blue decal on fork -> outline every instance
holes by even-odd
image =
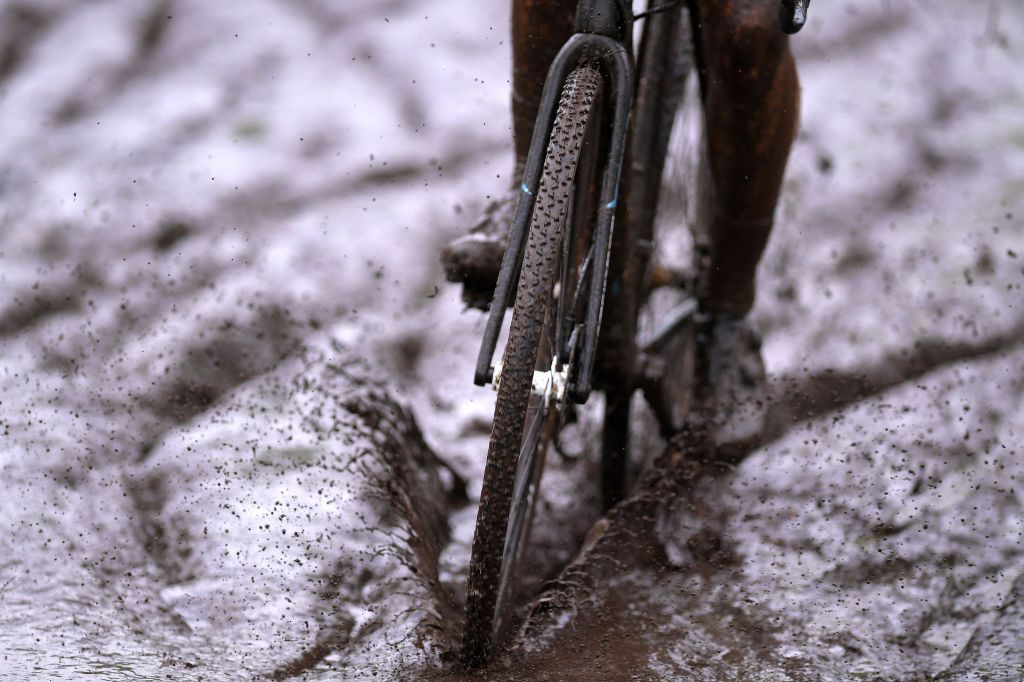
[[[621,180],[621,173],[616,182],[615,190],[613,198],[606,204],[606,209],[614,209],[617,205],[620,190]],[[620,165],[621,163],[621,155],[620,157]]]

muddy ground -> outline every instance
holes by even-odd
[[[436,251],[509,183],[507,3],[460,0],[257,1],[246,3],[8,0],[0,2],[0,472],[0,673],[12,679],[412,679],[445,675],[455,639],[493,396],[470,383],[482,316],[465,310],[437,264]],[[1024,118],[1024,7],[1018,1],[816,2],[807,28],[794,40],[803,82],[803,127],[792,157],[777,228],[761,268],[756,317],[765,333],[772,397],[769,433],[750,453],[722,453],[704,467],[685,466],[685,448],[658,441],[641,409],[635,423],[638,489],[630,501],[599,522],[592,446],[599,403],[584,412],[566,457],[551,457],[523,603],[530,615],[487,679],[1024,680],[1024,410]],[[675,475],[642,478],[660,456]]]

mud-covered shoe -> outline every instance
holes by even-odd
[[[516,193],[511,193],[493,201],[487,205],[482,216],[469,230],[467,234],[452,241],[441,251],[441,261],[449,281],[463,283],[462,297],[467,306],[484,310],[488,308],[492,300],[515,209]]]
[[[751,441],[762,435],[767,414],[767,379],[761,351],[762,340],[759,333],[745,317],[719,314],[711,316],[703,338],[708,344],[705,357],[708,364],[708,393],[704,402],[711,439],[719,446]]]

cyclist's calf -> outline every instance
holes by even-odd
[[[779,29],[776,0],[697,0],[700,37],[707,75],[717,87],[724,88],[735,100],[735,104],[745,108],[762,93],[771,87],[779,68],[791,60],[788,37]]]
[[[769,235],[790,147],[796,131],[799,105],[799,88],[794,60],[789,50],[789,37],[779,29],[776,0],[697,0],[707,127],[707,138],[715,214],[710,229],[712,240],[710,271],[706,303],[710,309],[744,315],[754,303],[754,272]]]

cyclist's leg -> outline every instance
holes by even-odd
[[[704,337],[708,339],[708,394],[703,402],[711,418],[712,436],[719,445],[754,441],[762,431],[767,409],[766,377],[760,351],[760,338],[744,317],[754,304],[756,267],[769,237],[791,143],[796,131],[800,90],[787,36],[777,26],[777,0],[693,0],[699,23],[700,60],[714,213],[710,223],[711,251],[705,306],[711,314]]]
[[[709,157],[713,187],[715,213],[711,226],[711,267],[707,305],[714,311],[745,315],[753,305],[756,268],[770,232],[790,147],[796,131],[799,106],[799,88],[793,55],[789,52],[788,37],[778,29],[777,0],[697,0],[698,9]]]

